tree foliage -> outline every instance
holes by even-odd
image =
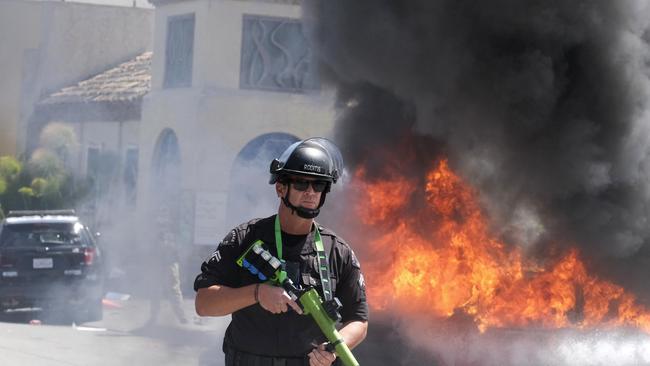
[[[76,145],[76,138],[73,130],[59,123],[45,128],[41,136],[41,146],[32,153],[30,159],[22,161],[10,156],[0,156],[0,217],[9,210],[28,209],[59,209],[75,207],[73,206],[91,190],[89,180],[77,178],[67,166],[66,161]]]
[[[75,203],[86,195],[89,190],[89,182],[77,178],[60,163],[55,156],[50,156],[45,160],[33,160],[21,162],[12,157],[4,156],[0,158],[0,206],[6,214],[7,210],[30,209],[60,209],[74,207]],[[7,170],[3,169],[4,163],[9,162],[16,168],[11,175]]]

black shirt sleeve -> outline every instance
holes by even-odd
[[[351,248],[347,245],[341,249],[342,267],[335,295],[341,301],[343,306],[341,310],[342,322],[344,323],[356,320],[363,321],[367,321],[369,311],[366,296],[365,282],[362,273],[360,264]]]
[[[221,285],[229,287],[239,287],[239,277],[237,272],[242,270],[237,266],[236,261],[240,254],[240,241],[238,229],[233,229],[219,244],[213,254],[201,264],[201,272],[196,278],[194,284],[194,290],[197,291],[201,288],[205,288],[214,285]]]

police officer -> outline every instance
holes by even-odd
[[[326,340],[311,316],[303,315],[300,307],[283,288],[266,284],[236,264],[237,258],[256,241],[262,240],[273,255],[285,261],[287,275],[294,283],[316,288],[321,297],[326,299],[322,287],[328,288],[342,302],[340,335],[350,349],[357,345],[366,337],[368,314],[364,281],[358,261],[349,245],[332,231],[315,222],[314,218],[318,215],[332,184],[336,183],[342,168],[340,153],[334,144],[324,138],[310,138],[293,144],[270,166],[271,180],[280,201],[277,214],[266,218],[252,220],[235,228],[225,237],[211,257],[203,263],[194,284],[197,293],[195,303],[197,313],[202,316],[220,316],[232,314],[232,319],[226,331],[223,344],[227,366],[253,365],[266,366],[324,366],[339,363],[334,353],[328,351]],[[318,240],[322,242],[321,248],[326,254],[330,281],[322,281],[317,260]]]

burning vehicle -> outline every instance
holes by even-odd
[[[3,310],[38,307],[44,310],[62,311],[70,314],[80,321],[93,321],[102,319],[103,312],[102,305],[104,282],[103,255],[88,227],[84,225],[72,210],[45,210],[43,211],[10,211],[0,226],[0,308]]]
[[[557,328],[575,327],[579,328],[632,326],[650,333],[650,310],[638,303],[634,295],[619,285],[590,274],[576,248],[558,253],[544,263],[527,260],[517,247],[508,248],[504,243],[490,234],[485,216],[481,212],[476,195],[458,176],[451,171],[446,160],[441,160],[433,164],[420,191],[406,179],[374,183],[365,182],[363,169],[357,172],[359,191],[362,200],[368,202],[359,213],[362,221],[380,235],[372,239],[375,253],[381,253],[381,257],[373,258],[366,269],[370,292],[370,301],[377,309],[398,308],[414,313],[427,313],[449,318],[459,311],[472,318],[478,329],[526,327]],[[409,215],[399,214],[411,194],[421,194],[424,203],[417,213]],[[382,233],[381,227],[387,227],[385,220],[391,220],[391,230]],[[390,200],[395,196],[407,199]]]
[[[381,179],[370,179],[365,167],[359,167],[350,179],[347,195],[353,197],[356,228],[363,227],[364,236],[353,239],[364,244],[360,247],[369,300],[377,325],[375,343],[393,344],[389,363],[405,365],[425,364],[438,365],[605,365],[634,365],[650,360],[650,308],[631,290],[594,272],[593,265],[576,244],[557,245],[545,256],[535,256],[495,235],[479,199],[478,192],[451,169],[447,159],[432,160],[423,176],[404,176],[398,172],[388,173]],[[360,359],[381,362],[388,360],[384,351],[373,350],[384,356],[375,359],[362,345]]]
[[[356,221],[346,217],[346,237],[356,245],[367,282],[372,322],[379,322],[396,335],[383,337],[435,355],[439,365],[637,365],[650,363],[650,293],[647,283],[650,254],[650,16],[650,2],[504,0],[493,2],[453,1],[362,1],[348,2],[307,0],[304,19],[310,24],[310,34],[327,76],[337,88],[340,112],[335,134],[350,169],[351,194],[346,204],[354,208]],[[394,352],[377,346],[375,360],[379,364]],[[405,364],[431,364],[420,360]]]

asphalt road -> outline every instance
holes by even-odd
[[[230,318],[199,318],[194,316],[193,300],[186,299],[184,304],[190,320],[188,324],[178,324],[167,303],[163,303],[160,315],[156,323],[147,326],[149,309],[147,300],[130,299],[125,301],[114,301],[104,305],[104,320],[80,324],[76,324],[71,320],[37,311],[24,311],[0,314],[0,365],[19,365],[24,366],[47,365],[84,365],[110,366],[117,365],[200,365],[223,366],[223,360],[221,345],[223,334]]]

